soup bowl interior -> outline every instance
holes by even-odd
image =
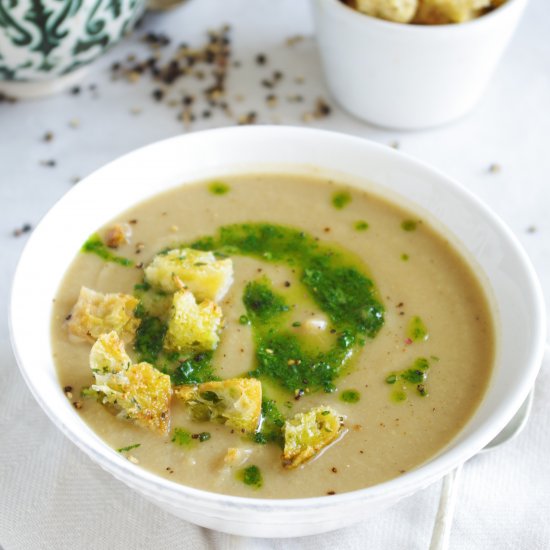
[[[395,150],[357,138],[315,130],[279,127],[243,127],[201,132],[160,142],[126,155],[92,174],[67,193],[47,214],[32,235],[22,255],[13,282],[10,324],[12,341],[18,364],[32,394],[58,428],[95,462],[142,495],[176,515],[204,526],[236,534],[271,537],[307,535],[332,530],[358,521],[423,488],[480,450],[504,427],[527,396],[542,360],[545,326],[542,293],[531,265],[511,232],[486,206],[455,182],[427,166]],[[198,180],[248,172],[295,173],[333,177],[343,183],[375,192],[418,212],[447,234],[452,243],[466,254],[486,288],[494,314],[497,337],[496,362],[488,390],[476,413],[453,441],[433,459],[393,480],[368,488],[327,497],[276,500],[233,497],[181,486],[133,465],[107,445],[84,423],[63,393],[54,366],[50,336],[52,302],[64,274],[85,239],[99,227],[129,207],[170,188]]]

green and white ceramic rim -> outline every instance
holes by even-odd
[[[73,83],[83,75],[83,69],[131,30],[135,22],[144,11],[146,0],[0,0],[0,90],[22,97],[54,92]]]

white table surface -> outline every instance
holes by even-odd
[[[39,548],[316,548],[424,549],[428,547],[441,484],[437,483],[362,524],[327,535],[280,541],[229,537],[188,524],[157,509],[102,471],[57,431],[34,402],[18,372],[9,343],[7,313],[11,278],[27,235],[15,237],[12,232],[26,223],[36,225],[52,204],[70,188],[74,177],[82,177],[129,150],[185,131],[174,110],[151,99],[152,84],[145,80],[136,85],[111,81],[109,66],[129,53],[145,53],[145,49],[138,39],[146,30],[164,31],[178,42],[202,43],[205,31],[229,22],[233,27],[233,58],[242,61],[242,68],[232,70],[228,85],[230,97],[243,93],[245,100],[232,104],[238,115],[256,109],[260,121],[304,125],[301,115],[317,96],[328,97],[322,75],[306,0],[192,0],[171,13],[148,15],[142,29],[90,68],[79,95],[65,93],[49,99],[0,105],[0,312],[0,544],[5,550]],[[527,251],[539,275],[548,302],[550,292],[550,3],[546,0],[532,0],[482,102],[469,116],[450,126],[422,132],[389,132],[355,120],[333,104],[333,115],[308,125],[354,134],[387,144],[398,142],[401,149],[436,166],[459,181],[490,205],[509,225]],[[526,430],[504,448],[472,459],[464,469],[451,539],[451,549],[550,549],[550,474],[547,462],[550,455],[550,365],[547,360],[537,382],[533,415]],[[303,94],[307,103],[301,106],[282,102],[272,111],[263,102],[268,91],[258,82],[277,68],[286,74],[278,94]],[[192,130],[235,124],[222,114],[194,123]],[[306,40],[290,48],[283,43],[287,36],[302,34]],[[260,51],[268,55],[269,65],[260,68],[253,60]],[[41,137],[50,130],[55,138],[46,144]],[[41,161],[55,159],[56,167],[42,166]],[[305,76],[305,84],[294,83],[293,76]],[[491,164],[501,165],[498,174],[488,171]],[[89,83],[98,85],[95,95],[88,89]],[[76,118],[80,124],[74,129],[69,122]]]

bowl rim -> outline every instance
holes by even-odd
[[[9,327],[11,344],[20,370],[33,396],[55,425],[74,443],[102,467],[126,483],[147,493],[191,501],[232,508],[253,508],[259,511],[290,512],[305,509],[319,509],[348,504],[368,498],[370,502],[411,494],[432,482],[472,456],[492,439],[513,416],[527,396],[539,370],[544,352],[546,333],[546,315],[541,287],[532,264],[517,238],[501,219],[479,198],[459,183],[428,164],[400,151],[366,139],[338,132],[291,126],[243,126],[211,129],[173,137],[144,146],[119,157],[93,172],[59,199],[44,216],[27,241],[17,265],[12,282],[9,310]],[[41,394],[26,369],[18,349],[16,330],[13,323],[16,298],[15,285],[19,272],[23,269],[28,249],[41,232],[47,220],[55,216],[59,206],[77,197],[119,163],[131,161],[173,143],[208,139],[211,134],[230,140],[247,134],[258,139],[318,139],[369,148],[376,154],[407,163],[437,179],[477,206],[513,249],[530,283],[528,290],[532,303],[536,329],[530,336],[534,344],[526,361],[530,368],[528,374],[515,389],[515,398],[499,405],[501,423],[495,426],[495,419],[484,430],[478,429],[465,440],[400,476],[367,488],[330,495],[290,499],[271,499],[225,495],[176,483],[134,465],[116,453],[97,436],[100,444],[95,446],[80,438],[78,434],[64,424],[63,419],[52,410],[45,396]]]
[[[435,25],[424,25],[391,21],[379,18],[363,13],[356,9],[346,4],[341,0],[312,0],[313,2],[322,3],[342,17],[346,18],[351,23],[369,25],[380,30],[395,31],[400,28],[404,32],[420,34],[421,33],[437,36],[447,35],[449,32],[453,33],[464,32],[486,24],[490,24],[500,17],[502,17],[515,7],[520,8],[520,4],[526,5],[527,0],[507,0],[501,5],[489,12],[483,15],[461,23],[450,23]]]

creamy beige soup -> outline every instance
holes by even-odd
[[[83,419],[109,446],[140,467],[177,483],[237,496],[276,498],[310,497],[356,490],[394,478],[430,459],[449,443],[471,417],[487,388],[494,357],[494,329],[488,302],[478,279],[462,256],[424,220],[378,196],[318,178],[282,174],[230,176],[220,181],[181,186],[128,210],[112,222],[128,222],[132,231],[131,240],[111,252],[134,262],[134,266],[124,266],[91,253],[79,253],[66,274],[55,301],[52,328],[54,356],[61,385]],[[299,229],[325,245],[360,259],[356,265],[375,283],[377,298],[384,308],[384,323],[374,338],[366,337],[339,377],[333,379],[334,391],[290,391],[267,377],[262,377],[264,398],[274,399],[282,415],[288,418],[319,405],[330,406],[344,417],[343,436],[308,462],[293,470],[282,467],[280,446],[273,442],[259,443],[249,436],[220,423],[192,421],[184,403],[172,398],[169,434],[162,435],[121,418],[93,396],[82,396],[80,391],[94,383],[89,364],[90,342],[72,342],[67,333],[66,321],[83,285],[96,291],[134,293],[134,285],[143,282],[143,269],[160,250],[217,234],[218,227],[249,222],[273,224]],[[272,288],[289,306],[286,328],[324,348],[334,344],[335,332],[330,316],[321,310],[300,281],[300,266],[261,260],[257,257],[233,254],[234,282],[220,304],[226,322],[212,360],[214,374],[222,379],[242,376],[256,367],[255,342],[252,325],[242,323],[247,311],[242,300],[246,285],[263,277],[271,280]],[[253,465],[262,476],[261,487],[243,482],[242,470]],[[425,360],[421,383],[407,381],[405,372],[416,367],[418,358]],[[223,461],[229,448],[237,448],[246,461],[234,467]],[[111,223],[97,232],[104,239]],[[192,434],[183,442],[175,432]]]

